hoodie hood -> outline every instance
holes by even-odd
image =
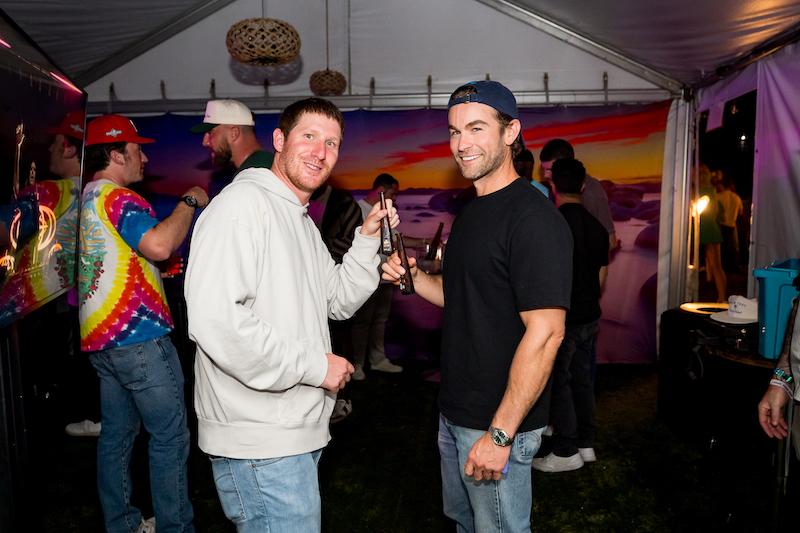
[[[304,212],[307,212],[308,204],[302,204],[293,191],[278,177],[269,169],[261,168],[248,168],[238,173],[232,183],[246,182],[251,183],[260,187],[272,194],[288,202]]]

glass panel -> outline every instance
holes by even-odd
[[[7,325],[74,287],[78,211],[85,116],[86,93],[74,86],[63,73],[48,60],[40,50],[8,20],[0,17],[0,119],[0,328]]]
[[[747,295],[747,287],[752,196],[756,102],[756,92],[754,91],[726,103],[721,117],[705,114],[700,119],[699,149],[701,162],[700,181],[701,195],[708,194],[710,202],[705,212],[701,214],[700,239],[701,269],[699,283],[699,301],[727,300],[729,295]]]

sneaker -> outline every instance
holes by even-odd
[[[362,381],[366,378],[365,373],[362,366],[360,365],[355,365],[355,370],[350,378],[355,381]]]
[[[351,414],[352,410],[352,405],[351,400],[337,399],[330,419],[330,423],[337,423],[339,422]]]
[[[152,517],[146,520],[142,516],[141,522],[137,530],[137,533],[156,533],[155,521],[155,517]]]
[[[543,432],[543,436],[545,436],[549,437],[553,435],[553,426],[551,425],[547,425],[544,430]]]
[[[70,423],[65,427],[65,431],[69,436],[78,437],[98,437],[101,431],[101,423],[92,421],[87,419],[80,422]]]
[[[584,466],[584,462],[579,453],[573,455],[568,457],[561,457],[551,453],[542,458],[533,458],[532,467],[536,470],[544,472],[561,472],[577,470]]]
[[[403,367],[393,364],[389,359],[385,358],[375,364],[371,365],[371,370],[376,371],[390,373],[399,373],[403,371]]]
[[[584,463],[592,462],[596,462],[596,455],[593,447],[586,448],[578,448],[579,454]]]

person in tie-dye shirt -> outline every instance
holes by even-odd
[[[120,115],[105,115],[90,122],[87,127],[85,162],[87,175],[93,175],[82,196],[78,272],[81,349],[88,353],[101,382],[102,427],[98,444],[98,488],[106,526],[109,531],[136,531],[144,521],[140,511],[130,503],[130,460],[134,439],[143,423],[150,436],[149,453],[152,502],[159,531],[193,531],[193,511],[188,496],[186,466],[189,450],[189,438],[183,392],[184,379],[176,351],[167,335],[174,327],[165,296],[159,271],[154,262],[168,259],[186,237],[196,209],[208,204],[207,193],[197,186],[187,191],[170,216],[159,222],[149,202],[127,187],[143,179],[144,167],[148,160],[140,145],[155,141],[139,135],[132,121]]]

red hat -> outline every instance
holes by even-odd
[[[98,117],[90,121],[87,125],[87,130],[86,145],[108,144],[111,143],[124,142],[141,144],[152,143],[156,141],[151,138],[147,138],[139,136],[137,129],[131,120],[124,116],[111,114]]]
[[[74,110],[67,113],[60,124],[55,127],[47,128],[46,131],[53,134],[61,134],[83,141],[84,137],[85,111],[81,110]]]

